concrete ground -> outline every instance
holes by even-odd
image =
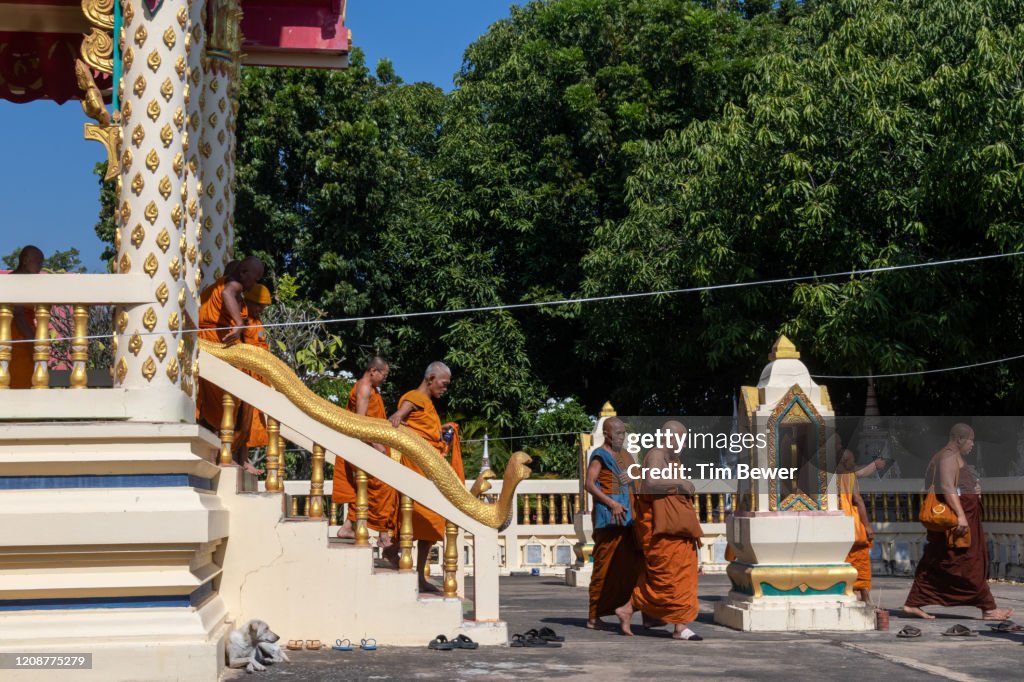
[[[288,652],[292,662],[271,667],[260,678],[318,682],[330,680],[565,680],[623,680],[640,677],[652,679],[776,680],[818,682],[826,680],[908,680],[947,679],[960,681],[1022,679],[1024,634],[995,634],[979,619],[978,609],[950,608],[928,609],[941,617],[931,621],[900,618],[898,610],[911,585],[910,578],[875,578],[874,599],[890,610],[890,631],[859,633],[802,632],[750,634],[733,631],[712,623],[713,606],[729,592],[725,576],[702,576],[700,584],[700,619],[692,628],[706,639],[701,642],[673,641],[666,630],[633,629],[642,635],[627,639],[612,631],[596,632],[585,629],[587,590],[568,587],[551,577],[510,577],[501,579],[502,613],[512,634],[547,625],[567,638],[560,649],[491,647],[470,651],[439,652],[421,648],[383,647],[376,651],[335,652],[331,650]],[[999,605],[1016,608],[1015,619],[1024,624],[1024,585],[992,584]],[[949,638],[939,634],[958,622],[978,632],[977,638]],[[918,639],[897,639],[896,634],[906,623],[920,627],[924,634]],[[229,678],[246,677],[244,673],[231,672]]]

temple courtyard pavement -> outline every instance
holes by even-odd
[[[293,662],[270,667],[258,677],[317,682],[331,680],[572,680],[687,679],[812,681],[833,680],[908,680],[945,679],[962,681],[1021,679],[1024,656],[1024,634],[995,634],[978,617],[978,609],[932,608],[936,620],[903,619],[898,610],[911,586],[911,578],[874,577],[874,598],[890,611],[890,630],[861,633],[819,632],[741,633],[713,624],[714,604],[728,593],[728,580],[723,574],[700,577],[700,619],[693,629],[706,638],[701,642],[672,641],[667,631],[633,629],[644,636],[629,638],[612,633],[585,630],[587,590],[567,587],[556,577],[507,577],[501,579],[501,610],[512,634],[547,625],[567,639],[561,649],[487,647],[472,651],[436,651],[420,648],[383,647],[376,651],[337,652],[330,650],[288,652]],[[1016,609],[1015,619],[1024,623],[1024,584],[991,583],[999,605]],[[958,622],[978,633],[976,637],[948,637],[940,634]],[[922,628],[924,634],[918,639],[898,639],[895,634],[907,624]],[[228,679],[245,679],[246,673],[232,671]]]

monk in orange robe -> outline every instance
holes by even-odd
[[[34,349],[32,341],[35,337],[36,328],[34,311],[31,306],[13,306],[12,341],[24,341],[12,344],[12,353],[8,369],[10,376],[10,388],[31,388],[31,381],[34,368],[33,353]],[[44,256],[40,249],[31,245],[23,248],[20,253],[17,268],[10,274],[41,274]]]
[[[631,481],[627,473],[630,466],[635,463],[630,455],[622,449],[625,437],[625,424],[616,417],[606,419],[602,425],[604,444],[592,452],[586,473],[585,488],[593,497],[593,566],[589,592],[588,629],[599,629],[601,625],[600,617],[612,615],[623,602],[629,599],[643,566],[643,558],[634,532],[630,494]]]
[[[673,638],[698,642],[704,638],[689,629],[688,624],[696,620],[699,612],[698,597],[698,538],[662,533],[655,534],[655,515],[668,503],[692,510],[692,505],[684,504],[683,495],[691,499],[695,491],[692,482],[681,478],[641,480],[639,493],[631,496],[637,539],[644,556],[644,566],[628,601],[615,610],[623,635],[632,636],[630,621],[635,610],[641,610],[651,625],[670,624],[674,626]],[[651,469],[663,469],[671,464],[683,464],[678,452],[658,448],[650,450],[644,460],[644,467]],[[661,429],[674,433],[680,440],[685,437],[686,429],[680,422],[669,421]]]
[[[224,279],[223,283],[216,285],[205,303],[200,306],[198,338],[228,345],[238,342],[245,327],[245,311],[243,293],[257,284],[264,271],[264,266],[258,258],[250,255],[240,263],[237,273]],[[197,419],[209,429],[218,432],[223,414],[223,390],[200,378],[197,396]],[[252,464],[246,461],[242,466],[253,475],[259,473]],[[234,444],[236,452],[245,446],[245,440],[236,437]]]
[[[860,471],[856,470],[855,454],[850,450],[844,449],[838,432],[835,436],[836,450],[839,454],[837,470],[838,498],[840,509],[854,520],[855,532],[854,542],[846,558],[846,562],[852,565],[857,571],[857,578],[853,587],[860,600],[869,603],[872,583],[872,570],[870,554],[873,546],[874,531],[870,524],[865,504],[859,490],[858,477],[871,474],[885,466],[884,460],[878,459]]]
[[[224,274],[216,279],[214,283],[209,285],[203,289],[200,295],[200,305],[205,304],[219,285],[222,285],[227,277],[237,275],[238,268],[241,262],[237,260],[230,260],[225,266]]]
[[[368,476],[367,486],[368,510],[367,526],[378,532],[380,545],[385,551],[385,557],[397,566],[397,544],[392,542],[398,510],[398,497],[396,491],[373,476]],[[379,390],[389,375],[389,364],[379,356],[374,356],[367,365],[362,376],[351,389],[346,408],[353,413],[386,420],[387,413]],[[355,469],[341,458],[337,456],[334,470],[332,499],[337,503],[349,504],[347,518],[336,535],[341,538],[354,538],[355,508]],[[366,443],[384,455],[390,457],[390,449],[378,443]]]
[[[398,410],[388,419],[396,428],[404,423],[437,450],[439,458],[449,463],[460,480],[465,481],[457,424],[450,423],[442,425],[433,401],[446,393],[451,381],[451,371],[443,362],[433,362],[427,368],[423,380],[417,389],[405,393],[398,402]],[[437,588],[428,582],[422,573],[433,543],[444,539],[445,520],[436,513],[415,502],[413,514],[413,536],[418,542],[418,558],[416,566],[418,572],[420,592],[439,592]],[[408,458],[403,457],[402,464],[422,475],[422,470]]]
[[[243,343],[256,346],[268,351],[270,350],[267,333],[262,323],[262,312],[273,302],[268,288],[261,284],[257,284],[245,292],[243,297],[245,302],[246,325],[242,332],[241,338]],[[263,413],[243,403],[239,420],[243,425],[240,432],[247,433],[246,447],[267,447],[269,438]],[[245,372],[262,382],[269,385],[264,378],[252,372]]]

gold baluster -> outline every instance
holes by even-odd
[[[49,334],[50,308],[45,305],[36,305],[35,310],[36,330],[33,357],[34,367],[31,384],[32,389],[49,389],[49,377],[48,370],[50,341]]]
[[[297,495],[291,495],[291,517],[299,517],[299,501]]]
[[[354,531],[355,537],[354,544],[358,546],[369,546],[368,513],[368,491],[367,493],[368,479],[367,474],[361,469],[355,468],[356,493],[355,512],[356,522]]]
[[[413,571],[413,562],[412,553],[413,539],[412,535],[413,531],[412,524],[413,503],[410,497],[406,495],[401,495],[400,502],[401,515],[400,530],[400,548],[399,571]]]
[[[888,523],[890,521],[889,508],[889,498],[888,494],[882,494],[883,510],[883,520]]]
[[[323,518],[323,499],[325,451],[322,446],[314,444],[312,451],[310,486],[310,492],[306,507],[306,515],[311,518]]]
[[[223,411],[220,429],[221,447],[219,455],[219,463],[223,466],[231,465],[233,462],[233,450],[235,415],[235,404],[233,396],[225,390],[222,400]]]
[[[265,490],[268,492],[280,492],[283,488],[283,482],[279,476],[279,463],[282,458],[279,439],[280,425],[276,420],[267,416],[267,423],[268,442],[266,450],[266,469]]]
[[[580,496],[578,493],[573,495],[574,500],[573,505],[573,512],[574,516],[580,513]]]
[[[337,518],[337,503],[332,500],[330,502],[330,525],[338,525]]]
[[[877,513],[876,498],[876,493],[869,494],[870,502],[870,518],[872,523],[876,523],[880,520]]]
[[[549,494],[548,499],[548,522],[551,526],[557,523],[557,509],[555,501],[555,494]]]
[[[1014,514],[1012,520],[1014,522],[1020,522],[1024,521],[1024,494],[1018,493],[1013,493],[1014,505]]]
[[[9,304],[0,304],[0,390],[9,389],[11,380],[9,367],[12,355],[12,332],[13,306]]]
[[[458,547],[457,548],[458,528],[452,523],[446,520],[445,529],[444,566],[443,593],[445,598],[454,598],[458,596],[457,591]]]
[[[721,492],[718,496],[718,523],[724,523],[725,519],[725,494]]]
[[[87,387],[88,381],[86,366],[88,358],[88,349],[87,334],[89,311],[88,307],[84,305],[74,305],[73,310],[73,337],[71,343],[71,357],[73,368],[70,377],[70,388],[79,389]]]
[[[561,514],[562,524],[568,524],[570,523],[568,507],[568,494],[561,494]]]
[[[535,499],[536,507],[536,520],[537,524],[544,524],[544,520],[542,504],[543,503],[542,496],[543,495],[537,494]]]
[[[704,522],[702,517],[702,513],[701,494],[695,494],[694,497],[694,502],[696,515],[699,522]]]
[[[522,500],[523,506],[523,517],[522,524],[527,525],[531,524],[530,517],[530,495],[522,495],[518,497]]]
[[[901,514],[900,496],[898,493],[894,495],[894,516],[893,514],[894,521],[898,522],[902,521]]]
[[[280,482],[281,489],[283,490],[286,477],[285,463],[286,459],[285,457],[286,453],[286,442],[283,436],[279,436],[279,451],[280,455],[278,469],[278,478]]]

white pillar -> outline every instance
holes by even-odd
[[[190,142],[185,123],[191,96],[187,84],[192,22],[188,0],[165,0],[151,17],[143,0],[123,0],[122,62],[122,108],[123,144],[118,213],[117,272],[146,273],[152,302],[116,311],[115,381],[118,386],[140,390],[147,417],[167,421],[194,421],[194,386],[192,380],[183,381],[183,366],[187,371],[195,365],[195,335],[181,333],[198,319],[194,274],[199,254],[195,243],[196,219],[188,209],[187,160]]]
[[[235,191],[235,122],[237,114],[240,71],[241,21],[242,11],[238,0],[210,0],[212,27],[205,50],[203,87],[201,99],[203,132],[199,148],[201,165],[203,230],[202,245],[203,258],[202,287],[212,284],[222,273],[227,262],[233,257]]]

